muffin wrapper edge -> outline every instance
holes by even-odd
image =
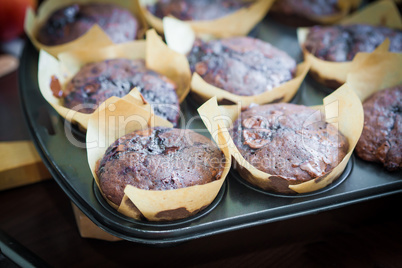
[[[388,51],[388,47],[389,41],[388,41],[371,53],[358,53],[352,62],[351,70],[348,74],[346,83],[353,88],[363,103],[369,96],[384,89],[396,86],[402,84],[402,53],[394,53]]]

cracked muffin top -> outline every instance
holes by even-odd
[[[347,139],[332,125],[322,120],[320,112],[305,106],[286,103],[278,103],[251,107],[241,113],[240,117],[235,121],[232,133],[233,139],[242,156],[257,169],[272,175],[277,175],[287,179],[290,184],[296,184],[325,175],[338,165],[345,156],[349,147]]]
[[[100,183],[100,187],[107,198],[116,204],[120,204],[124,194],[124,188],[129,184],[141,189],[150,190],[169,190],[204,184],[220,179],[225,165],[225,156],[214,143],[204,136],[188,129],[182,129],[155,127],[126,134],[114,142],[106,151],[103,158],[98,162],[96,170]]]
[[[122,97],[127,95],[135,86],[143,96],[146,101],[152,104],[155,114],[177,125],[179,118],[179,112],[180,110],[178,97],[176,91],[177,86],[172,80],[154,71],[147,68],[143,59],[132,60],[128,59],[112,59],[84,65],[80,70],[68,83],[65,90],[60,97],[64,97],[64,106],[71,109],[86,113],[91,113],[103,102],[112,96]]]

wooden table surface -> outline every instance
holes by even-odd
[[[146,246],[126,241],[112,242],[80,238],[69,199],[53,180],[47,181],[0,192],[0,229],[49,265],[55,267],[125,267],[159,265],[210,267],[349,267],[402,267],[402,218],[401,214],[402,194],[393,195],[321,213],[268,224],[194,240],[171,247],[159,248]],[[0,141],[29,139],[19,104],[17,85],[17,72],[0,78]],[[4,256],[0,256],[0,267],[4,261]]]

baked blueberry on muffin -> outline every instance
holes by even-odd
[[[97,164],[96,173],[99,179],[100,187],[105,196],[116,205],[121,203],[126,185],[132,185],[143,190],[156,190],[160,191],[176,189],[205,184],[220,179],[225,165],[225,156],[211,140],[189,129],[180,129],[156,127],[143,130],[138,130],[123,136],[110,145],[103,157]]]
[[[241,8],[249,6],[253,1],[231,0],[158,0],[155,4],[147,6],[149,12],[157,17],[162,18],[166,16],[171,15],[181,20],[211,20],[219,18],[230,14]]]
[[[176,125],[179,119],[179,102],[176,90],[176,84],[168,78],[156,72],[146,68],[145,61],[141,59],[134,60],[124,59],[113,59],[100,62],[90,63],[82,67],[78,73],[69,81],[63,93],[65,107],[85,113],[91,113],[103,102],[107,99],[113,96],[122,97],[126,95],[135,87],[137,88],[146,100],[153,105],[155,114],[171,122]]]
[[[37,40],[43,44],[50,46],[59,45],[75,40],[84,34],[96,23],[104,30],[114,43],[120,43],[136,39],[139,28],[139,22],[128,10],[111,4],[98,4],[92,3],[90,4],[73,4],[65,7],[54,12],[40,28],[37,33]]]
[[[207,42],[197,39],[188,55],[189,64],[192,72],[199,74],[206,82],[231,93],[243,96],[250,96],[259,94],[272,89],[287,81],[291,80],[295,76],[296,66],[296,61],[283,51],[279,50],[268,43],[260,40],[248,37],[235,37],[217,40]]]
[[[340,163],[345,156],[349,147],[347,139],[332,125],[315,116],[317,111],[305,106],[285,103],[280,103],[252,107],[242,112],[240,117],[235,121],[232,133],[233,140],[242,156],[254,167],[269,174],[279,176],[287,180],[291,186],[297,184],[311,180],[329,173]],[[292,192],[286,187],[285,191]]]
[[[297,26],[308,26],[318,23],[313,20],[315,16],[316,17],[333,16],[339,14],[341,11],[338,5],[338,0],[282,0],[278,1],[275,1],[271,9],[270,16],[273,16],[280,21],[290,25]]]
[[[351,25],[340,25],[324,27],[320,26],[315,26],[311,28],[308,34],[304,45],[307,50],[318,58],[324,60],[338,62],[351,61],[358,52],[371,52],[383,42],[388,37],[390,41],[390,46],[389,50],[392,52],[402,52],[402,31],[379,26],[375,26],[359,24],[355,24]]]
[[[395,87],[379,91],[371,96],[363,103],[364,115],[364,125],[362,133],[356,147],[356,152],[358,156],[367,161],[383,163],[384,167],[391,171],[401,169],[402,167],[402,84]]]

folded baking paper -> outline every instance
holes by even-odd
[[[402,84],[402,53],[397,53],[389,52],[388,50],[389,40],[379,47],[372,53],[358,53],[355,57],[352,63],[351,68],[347,76],[347,84],[352,88],[353,88],[363,103],[369,96],[384,89],[396,86]]]

